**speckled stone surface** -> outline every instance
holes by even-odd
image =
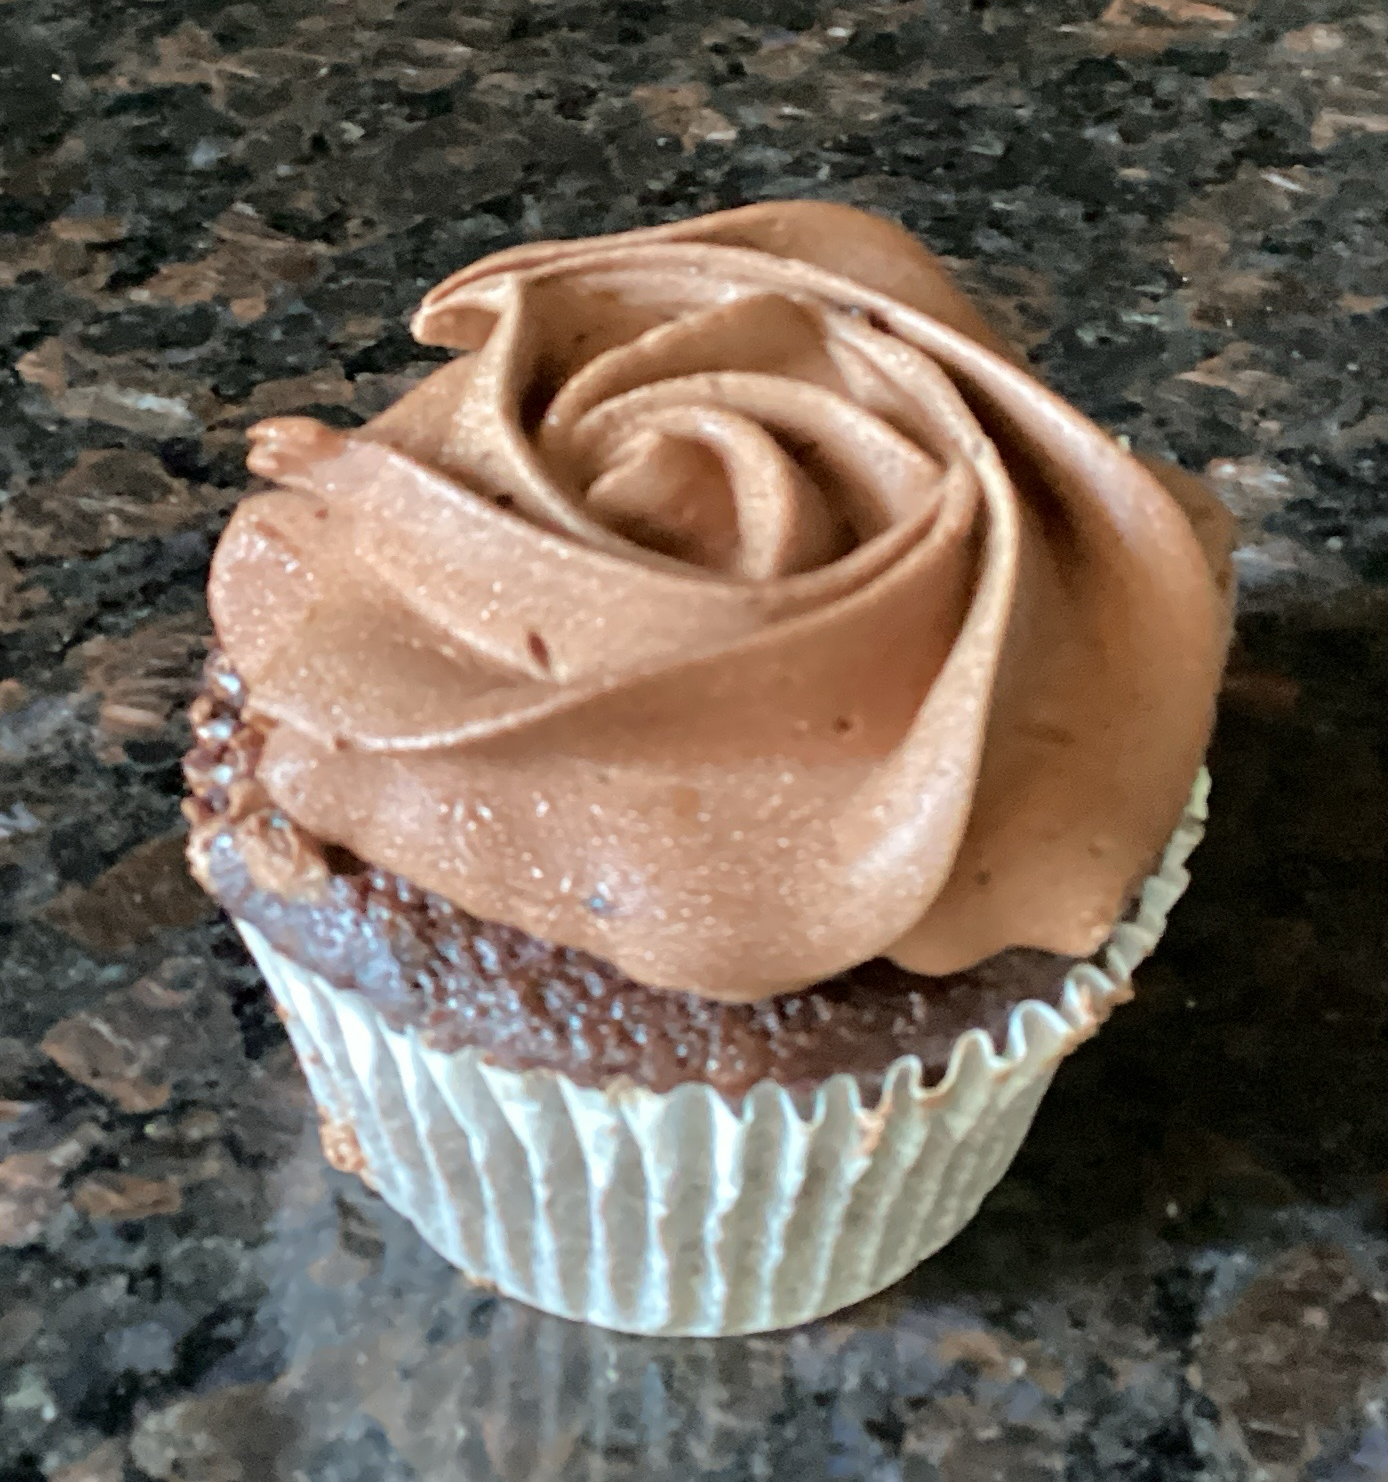
[[[1057,0],[1000,3],[612,0],[282,0],[274,5],[13,0],[0,8],[0,762],[0,1482],[592,1482],[596,1479],[1166,1482],[1365,1482],[1384,1477],[1384,747],[1383,7],[1354,0]],[[231,932],[182,876],[177,811],[181,719],[207,634],[200,587],[214,536],[243,486],[241,430],[258,415],[299,410],[352,426],[429,368],[402,317],[426,286],[474,256],[526,237],[589,233],[792,193],[892,211],[945,256],[1056,386],[1136,445],[1206,471],[1242,521],[1243,620],[1213,759],[1216,816],[1194,888],[1132,1006],[1063,1068],[1022,1156],[971,1227],[942,1254],[868,1306],[793,1334],[719,1342],[646,1342],[575,1328],[469,1288],[359,1185],[326,1169],[286,1039]]]

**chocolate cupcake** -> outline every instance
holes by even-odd
[[[1011,1160],[1056,1064],[1122,1001],[1182,887],[1205,804],[1200,769],[1229,632],[1228,521],[1194,479],[1142,463],[1028,375],[912,240],[891,224],[839,206],[779,202],[607,238],[521,247],[478,262],[430,292],[413,321],[416,338],[463,352],[357,432],[283,418],[254,427],[250,466],[277,486],[241,502],[215,555],[208,597],[218,640],[187,761],[192,870],[233,916],[269,980],[321,1111],[329,1158],[359,1172],[462,1269],[546,1310],[630,1331],[715,1334],[787,1326],[857,1300],[889,1283],[959,1230]]]

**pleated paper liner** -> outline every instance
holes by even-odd
[[[855,1076],[835,1074],[806,1099],[763,1081],[735,1106],[705,1084],[684,1084],[661,1094],[627,1082],[583,1088],[552,1069],[512,1070],[489,1064],[475,1048],[446,1053],[429,1048],[415,1030],[391,1030],[365,997],[336,987],[272,949],[251,926],[237,922],[277,1001],[324,1123],[324,1147],[336,1165],[356,1170],[441,1253],[470,1276],[547,1312],[630,1333],[713,1336],[791,1327],[861,1300],[889,1285],[959,1232],[1013,1160],[1058,1064],[1132,994],[1131,973],[1155,946],[1189,878],[1184,864],[1202,836],[1209,779],[1203,771],[1158,871],[1145,883],[1134,918],[1119,925],[1097,957],[1072,969],[1057,1007],[1026,1000],[1013,1009],[1002,1054],[980,1028],[960,1036],[943,1079],[926,1086],[915,1055],[895,1060],[867,1104]]]

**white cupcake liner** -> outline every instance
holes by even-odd
[[[1013,1008],[1002,1055],[981,1028],[960,1036],[942,1080],[924,1087],[918,1057],[904,1054],[888,1068],[877,1104],[865,1105],[855,1076],[835,1074],[803,1105],[774,1083],[762,1081],[735,1107],[707,1085],[687,1084],[661,1094],[623,1080],[600,1088],[580,1087],[553,1069],[511,1070],[488,1063],[474,1047],[446,1054],[428,1047],[416,1030],[393,1031],[362,994],[339,989],[275,951],[253,927],[237,922],[274,995],[320,1111],[329,1161],[360,1174],[447,1259],[478,1281],[551,1313],[630,1333],[714,1336],[790,1327],[851,1304],[885,1288],[959,1232],[1014,1158],[1058,1063],[1132,995],[1131,973],[1153,949],[1189,879],[1184,863],[1202,836],[1209,779],[1203,771],[1157,873],[1145,883],[1135,917],[1117,927],[1100,954],[1070,971],[1058,1008],[1028,1000]]]

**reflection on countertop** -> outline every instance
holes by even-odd
[[[15,368],[0,393],[0,1482],[519,1482],[674,1478],[1205,1482],[1367,1482],[1384,1477],[1384,1042],[1382,9],[1344,0],[935,5],[768,0],[728,4],[385,0],[164,8],[43,2],[0,10],[0,114],[9,170],[0,204],[0,332]],[[894,212],[942,254],[1056,386],[1137,447],[1206,471],[1241,521],[1244,611],[1213,757],[1214,817],[1192,889],[1132,1005],[1062,1069],[1019,1161],[961,1238],[865,1306],[793,1333],[724,1341],[646,1341],[570,1326],[469,1286],[360,1185],[327,1169],[286,1039],[235,937],[183,875],[177,811],[182,722],[208,629],[200,591],[215,534],[242,489],[243,427],[263,414],[304,411],[347,427],[378,410],[438,358],[409,341],[403,315],[426,287],[462,262],[525,237],[583,234],[793,193]]]

